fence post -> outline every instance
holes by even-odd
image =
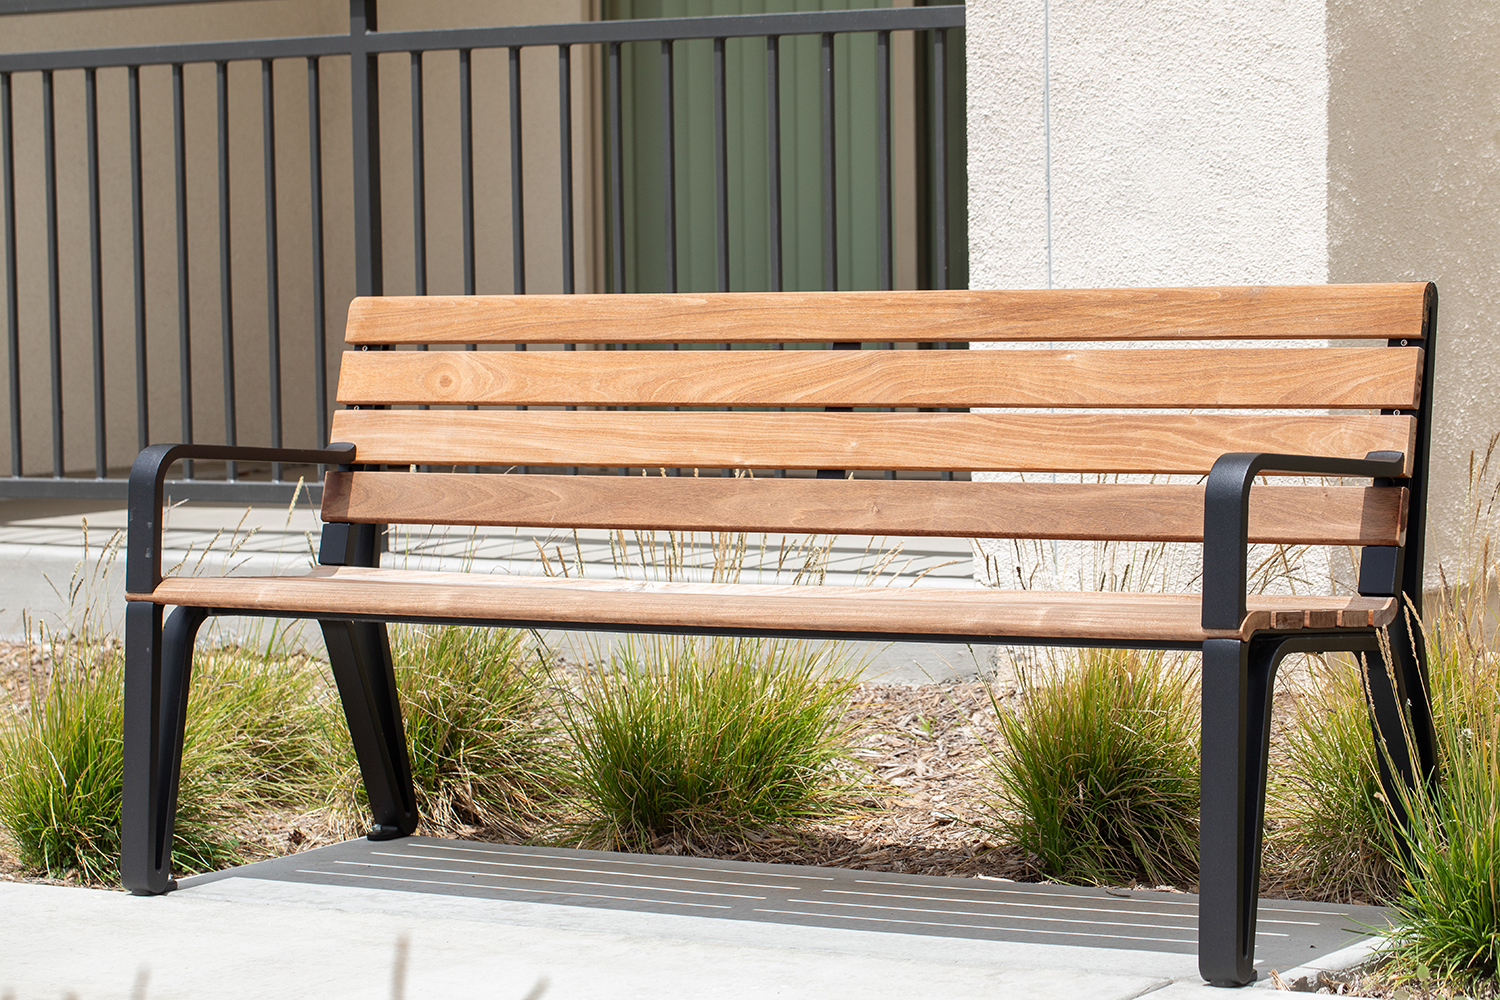
[[[381,209],[378,55],[365,47],[367,32],[377,31],[377,0],[350,0],[351,101],[356,294],[362,296],[383,294],[383,267]]]

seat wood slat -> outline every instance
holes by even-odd
[[[1420,283],[1359,285],[1075,290],[966,290],[664,294],[378,297],[357,298],[351,303],[346,340],[355,345],[398,344],[530,343],[921,342],[1263,339],[1420,339],[1428,285]]]
[[[1343,627],[1381,626],[1394,619],[1395,599],[1364,597],[1249,597],[1247,617],[1238,631],[1203,630],[1198,595],[786,586],[559,579],[342,567],[322,568],[302,577],[168,577],[150,594],[129,594],[126,598],[163,604],[310,615],[349,614],[401,618],[451,618],[517,623],[563,623],[705,631],[747,629],[988,637],[1035,636],[1093,641],[1198,642],[1208,638],[1247,638],[1255,631],[1271,628],[1278,615],[1286,628],[1303,628],[1310,612],[1333,612]]]
[[[637,530],[764,532],[1188,542],[1203,540],[1204,489],[1194,485],[1081,484],[657,477],[425,474],[376,472],[328,473],[324,482],[322,520],[344,522]],[[1268,544],[1403,545],[1407,491],[1403,488],[1264,485],[1252,490],[1248,540]]]
[[[341,360],[338,401],[354,405],[428,404],[678,406],[1071,407],[1196,408],[1270,407],[1408,409],[1418,405],[1422,349],[1225,349],[985,351],[586,352],[351,352]]]
[[[1258,452],[1362,458],[1371,451],[1404,452],[1409,476],[1415,421],[1411,416],[1305,415],[822,413],[373,410],[341,410],[334,413],[331,440],[356,444],[357,463],[398,465],[565,466],[724,468],[967,470],[1165,474],[1204,474],[1226,452]]]

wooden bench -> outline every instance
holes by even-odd
[[[192,644],[209,614],[319,619],[373,809],[373,839],[409,835],[417,820],[385,622],[429,622],[654,632],[1202,650],[1201,971],[1211,983],[1251,981],[1272,683],[1278,662],[1290,652],[1355,651],[1368,656],[1377,734],[1386,738],[1397,781],[1434,774],[1421,648],[1412,642],[1402,602],[1420,614],[1436,294],[1430,284],[1325,287],[384,298],[352,302],[331,438],[342,443],[311,451],[178,445],[148,447],[132,469],[129,514],[123,883],[137,894],[171,889],[169,862]],[[408,571],[380,567],[380,527],[390,523],[1204,543],[1202,593],[1089,593],[627,582]],[[161,577],[163,479],[172,462],[188,458],[337,465],[324,482],[320,568],[300,577]],[[1247,595],[1246,543],[1361,547],[1357,595]],[[1004,470],[1038,475],[1039,482],[987,482],[773,475],[773,470]],[[1011,342],[1010,350],[827,350],[856,343]],[[622,475],[473,474],[464,468],[630,468]],[[1119,474],[1190,477],[1175,484],[1116,483]],[[1401,737],[1402,705],[1415,717],[1415,760]],[[1365,477],[1372,485],[1331,485],[1311,477]],[[411,347],[473,344],[503,349],[417,351]],[[1378,633],[1389,626],[1392,661],[1385,670]],[[666,467],[690,470],[680,477],[637,474]],[[1084,474],[1083,481],[1055,483],[1051,474]],[[730,344],[792,350],[714,350]],[[578,349],[503,350],[561,343]]]

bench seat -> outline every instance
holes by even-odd
[[[388,620],[454,619],[495,624],[540,625],[586,623],[610,628],[846,635],[902,635],[939,640],[976,641],[1047,637],[1061,641],[1199,644],[1210,638],[1248,639],[1258,631],[1387,626],[1397,614],[1395,598],[1248,595],[1248,613],[1239,631],[1203,629],[1200,596],[1192,594],[1061,592],[742,584],[569,579],[349,567],[321,567],[302,577],[167,577],[149,594],[129,594],[128,599],[167,605],[293,615],[314,615],[332,606],[346,614]]]

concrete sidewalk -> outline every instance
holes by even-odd
[[[231,872],[184,881],[184,887],[163,897],[137,898],[120,893],[13,883],[0,885],[0,909],[6,929],[0,949],[0,996],[199,1000],[203,998],[498,998],[502,1000],[693,997],[809,997],[821,1000],[900,998],[1061,998],[1222,1000],[1231,995],[1200,982],[1194,954],[1162,930],[1140,948],[1128,947],[1128,934],[1103,946],[1080,946],[1070,932],[1062,944],[1037,943],[1038,930],[996,934],[977,926],[912,933],[850,927],[843,916],[821,917],[809,905],[800,917],[734,918],[665,911],[596,869],[617,866],[677,872],[643,877],[737,889],[745,899],[758,887],[808,905],[807,889],[786,887],[792,879],[818,879],[835,886],[857,882],[899,899],[930,900],[926,892],[973,891],[1020,895],[1032,919],[1083,925],[1080,939],[1105,939],[1109,918],[1063,919],[1045,911],[1077,913],[1099,902],[1119,914],[1145,912],[1167,894],[1137,893],[1130,899],[1097,891],[969,879],[936,879],[819,869],[478,845],[413,838],[380,846],[357,841]],[[1267,903],[1261,914],[1274,931],[1264,950],[1280,953],[1284,977],[1346,966],[1367,955],[1371,942],[1349,921],[1332,907]],[[451,865],[438,877],[392,879],[378,858],[403,857],[404,875],[440,870],[424,861],[445,848],[471,866],[505,855],[528,888],[481,886]],[[1286,969],[1286,956],[1306,945],[1291,929],[1316,908],[1335,915],[1339,941],[1320,931],[1302,968]],[[371,880],[350,886],[322,876],[340,865]],[[905,903],[929,914],[942,904]],[[1167,902],[1184,907],[1192,898],[1174,894]],[[707,893],[647,887],[644,894],[671,892]],[[568,877],[543,880],[542,869]],[[1265,972],[1253,990],[1269,987]]]

